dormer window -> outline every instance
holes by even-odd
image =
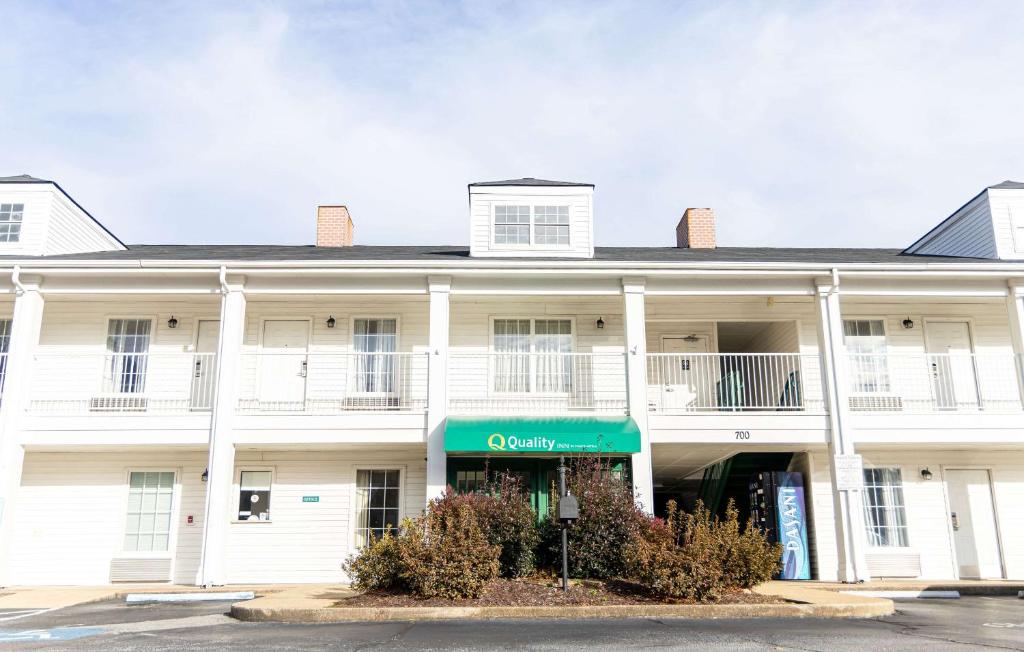
[[[495,207],[494,234],[495,244],[510,245],[530,245],[530,206],[519,206],[499,205]]]
[[[18,242],[20,238],[24,208],[24,204],[0,204],[0,242]]]
[[[540,205],[536,206],[514,205],[495,205],[494,210],[494,245],[534,245],[568,247],[570,243],[569,207],[565,205]]]

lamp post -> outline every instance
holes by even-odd
[[[559,479],[559,495],[558,512],[561,528],[562,560],[562,584],[563,592],[568,592],[568,528],[572,521],[578,518],[579,510],[576,498],[568,494],[565,475],[566,469],[564,456],[560,456],[560,461],[558,469]]]

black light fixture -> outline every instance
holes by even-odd
[[[201,475],[201,479],[204,483],[208,481],[209,474],[208,469],[204,469],[203,473]]]
[[[326,324],[329,329],[331,329],[335,328],[337,322],[336,321],[335,317],[332,315],[326,320]]]
[[[921,478],[927,481],[933,479],[933,474],[928,467],[924,467],[920,472]]]
[[[176,329],[178,325],[178,320],[173,315],[168,319],[167,324],[168,328],[172,329]]]
[[[603,317],[599,317],[596,322],[596,327],[599,329],[604,329],[605,325],[605,320],[604,322]]]
[[[914,322],[909,316],[903,320],[902,323],[903,328],[908,329],[913,329],[914,325]]]

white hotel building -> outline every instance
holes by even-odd
[[[417,513],[448,484],[470,490],[490,467],[522,472],[541,511],[556,451],[528,452],[489,439],[493,431],[596,439],[630,476],[641,504],[656,512],[668,497],[740,495],[752,470],[799,471],[804,480],[813,578],[848,580],[891,577],[1024,579],[1024,384],[1024,184],[1006,182],[984,189],[907,249],[795,249],[715,247],[713,212],[690,208],[679,223],[675,248],[595,247],[593,185],[525,179],[469,185],[469,246],[351,246],[352,222],[343,206],[319,207],[317,246],[125,246],[55,182],[23,176],[0,179],[0,586],[157,581],[185,584],[345,581],[340,564],[373,529]]]

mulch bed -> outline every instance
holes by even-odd
[[[342,599],[335,603],[333,607],[438,607],[461,606],[490,607],[506,606],[521,607],[550,606],[583,606],[661,604],[687,604],[687,601],[667,601],[653,598],[641,594],[636,586],[625,582],[611,581],[607,582],[585,581],[571,584],[568,592],[563,592],[559,584],[549,578],[532,578],[516,580],[500,579],[491,582],[479,599],[417,598],[404,593],[370,592]],[[745,591],[740,591],[725,595],[717,604],[760,604],[783,603],[782,599],[771,596],[765,596]]]

